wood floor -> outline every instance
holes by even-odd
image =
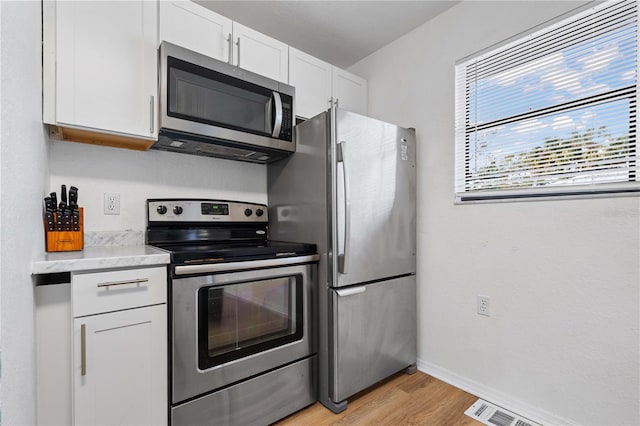
[[[464,415],[464,411],[476,401],[476,397],[419,371],[411,376],[401,373],[396,375],[370,390],[359,394],[349,399],[347,409],[339,414],[334,414],[319,402],[280,421],[275,425],[282,426],[361,425],[420,425],[447,426],[451,425],[478,426],[483,424]]]

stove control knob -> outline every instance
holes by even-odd
[[[183,208],[180,206],[175,206],[173,210],[173,212],[175,215],[179,215],[183,213]]]
[[[248,217],[251,216],[253,212],[252,209],[247,208],[247,209],[244,210],[245,217],[246,216]]]
[[[256,212],[256,216],[261,217],[264,213],[265,212],[261,209],[257,209]]]
[[[167,207],[163,205],[159,205],[157,208],[157,213],[161,215],[163,215],[167,213]]]

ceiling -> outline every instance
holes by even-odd
[[[339,67],[346,68],[350,66],[454,5],[457,1],[270,1],[216,1],[195,1],[220,14]]]

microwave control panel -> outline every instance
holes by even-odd
[[[292,97],[281,93],[280,95],[282,100],[282,108],[283,112],[281,128],[279,138],[285,140],[292,141],[294,119],[293,114],[293,102]]]

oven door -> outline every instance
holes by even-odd
[[[311,328],[311,286],[316,264],[299,265],[192,276],[172,280],[172,400],[174,404],[207,392],[223,387],[311,355],[315,351]],[[244,262],[246,270],[254,262]]]

